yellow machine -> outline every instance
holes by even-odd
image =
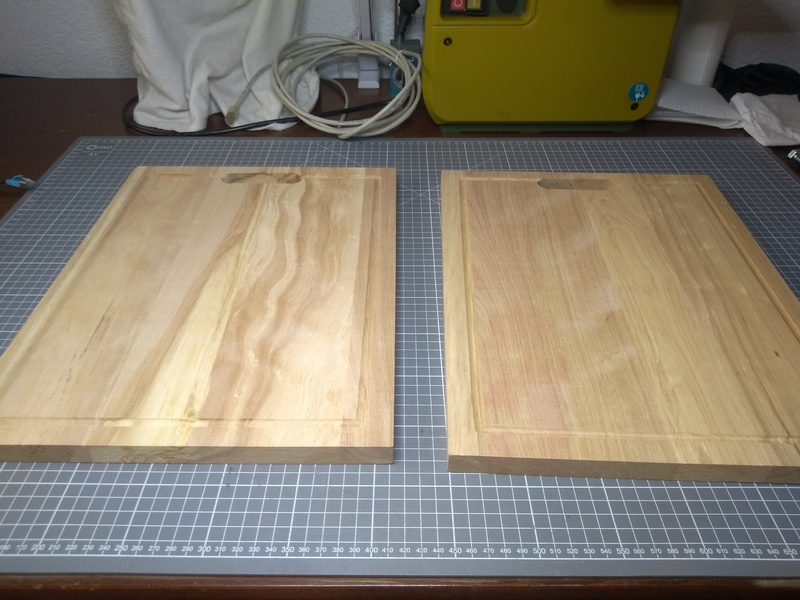
[[[422,77],[424,102],[434,121],[439,124],[500,124],[545,123],[553,124],[628,123],[644,117],[655,104],[679,10],[680,0],[428,0],[426,11]]]

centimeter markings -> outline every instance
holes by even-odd
[[[350,543],[343,545],[329,544],[279,544],[254,542],[245,544],[213,543],[194,543],[128,542],[122,541],[98,543],[89,541],[0,544],[0,554],[18,555],[105,556],[192,557],[332,558],[489,558],[512,559],[561,558],[584,559],[678,559],[695,558],[776,559],[793,560],[797,558],[799,547],[776,548],[768,544],[756,544],[746,548],[736,544],[722,544],[714,546],[691,544],[680,546],[640,545],[633,548],[627,545],[579,545],[559,544],[540,546],[526,544],[510,546],[484,545],[443,545],[425,544],[411,545]]]

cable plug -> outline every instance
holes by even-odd
[[[229,127],[233,127],[238,119],[239,115],[239,104],[235,104],[228,108],[225,117],[225,122]]]
[[[404,40],[406,32],[412,20],[414,14],[420,6],[419,0],[398,0],[397,8],[399,12],[395,26],[395,35],[398,40]]]

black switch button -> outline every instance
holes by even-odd
[[[510,13],[515,11],[518,3],[517,0],[496,0],[497,8],[502,12],[506,13]]]

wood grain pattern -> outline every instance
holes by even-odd
[[[392,170],[159,168],[147,167],[133,173],[0,360],[0,460],[195,462],[391,462],[393,448],[395,252],[395,174]]]
[[[713,184],[705,177],[671,176],[469,173],[445,172],[442,177],[445,338],[449,467],[454,470],[599,477],[800,482],[800,304]]]

